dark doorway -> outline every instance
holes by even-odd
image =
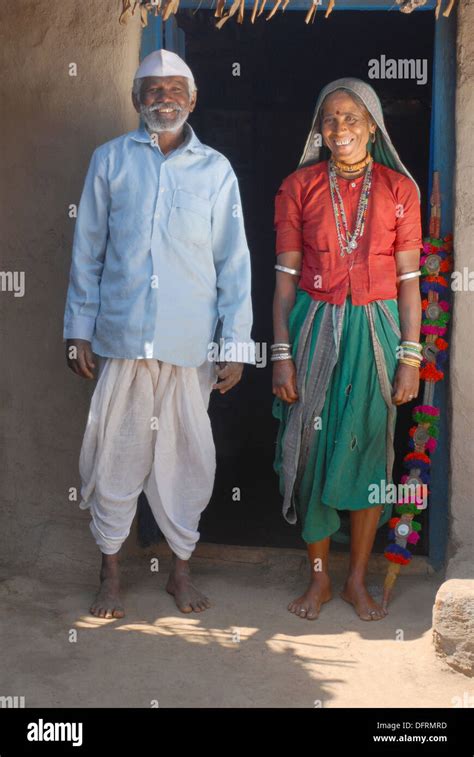
[[[334,12],[327,21],[319,12],[313,25],[304,24],[304,12],[288,11],[267,23],[261,18],[253,26],[247,17],[241,27],[231,19],[219,32],[212,11],[182,11],[177,16],[178,25],[185,33],[186,59],[194,74],[198,88],[198,105],[190,120],[200,140],[228,156],[239,179],[247,235],[252,257],[254,319],[253,338],[259,342],[272,343],[272,305],[275,259],[273,222],[274,196],[283,178],[296,168],[308,134],[317,94],[326,83],[342,76],[355,76],[371,82],[381,99],[389,133],[401,157],[422,189],[422,219],[426,216],[431,108],[431,75],[435,16],[427,13],[405,14],[381,12]],[[290,527],[282,518],[278,481],[272,467],[277,425],[272,416],[271,363],[264,368],[246,367],[242,382],[225,397],[213,392],[210,409],[218,459],[218,469],[213,497],[202,518],[200,530],[202,541],[232,544],[287,547],[302,546],[299,524]],[[427,59],[428,83],[420,86],[415,80],[368,79],[368,61],[383,54],[388,58]],[[407,451],[410,408],[401,409],[397,426],[395,480],[402,474],[401,459]],[[417,554],[427,554],[427,528],[423,528]],[[378,531],[375,551],[382,551],[386,543],[386,530]],[[240,65],[240,75],[235,75],[236,65]],[[347,549],[346,545],[334,545],[339,549]]]

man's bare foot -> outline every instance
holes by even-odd
[[[102,555],[102,565],[100,573],[100,587],[95,599],[89,610],[92,615],[102,618],[123,618],[125,614],[119,593],[120,585],[118,555]]]
[[[340,594],[341,598],[353,605],[358,616],[363,620],[370,621],[383,619],[389,612],[374,600],[367,590],[362,579],[356,579],[348,577],[343,589]]]
[[[173,555],[173,566],[166,585],[166,591],[170,594],[174,596],[177,607],[182,613],[199,612],[208,609],[211,605],[209,599],[201,592],[197,588],[192,581],[188,561],[182,560]]]
[[[311,578],[309,585],[305,593],[290,603],[287,609],[292,613],[302,618],[313,620],[318,618],[321,605],[329,601],[332,597],[330,577],[325,573],[321,572]]]

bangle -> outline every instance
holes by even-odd
[[[417,368],[419,368],[419,363],[418,361],[407,358],[399,358],[399,363]]]
[[[408,348],[402,348],[402,353],[399,357],[406,357],[422,361],[423,357],[421,353],[412,349]]]
[[[289,349],[292,345],[288,343],[275,343],[269,346],[272,351],[278,349],[285,348]]]
[[[407,340],[403,340],[399,346],[399,358],[406,358],[419,361],[421,362],[423,359],[422,348],[422,344]]]
[[[294,275],[299,276],[301,272],[300,270],[290,268],[282,265],[276,264],[274,267],[276,270]]]
[[[292,359],[292,355],[288,353],[280,353],[282,354],[272,355],[270,358],[271,361],[275,361]]]
[[[401,281],[410,279],[415,278],[421,276],[421,270],[411,272],[400,275],[397,278],[398,281]]]
[[[412,355],[407,355],[403,354],[397,359],[402,360],[407,359],[415,362],[419,362],[419,358],[416,357]]]

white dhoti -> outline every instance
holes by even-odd
[[[133,360],[101,358],[98,381],[93,395],[79,461],[82,486],[80,509],[90,508],[91,518],[90,528],[101,551],[106,554],[115,554],[128,536],[136,510],[138,497],[143,489],[159,527],[173,552],[181,559],[189,559],[199,538],[198,526],[201,514],[209,502],[213,489],[216,465],[215,448],[207,409],[212,385],[216,380],[214,363],[208,361],[198,368],[176,366],[156,360]]]

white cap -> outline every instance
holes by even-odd
[[[181,76],[189,78],[194,84],[194,78],[190,68],[187,65],[177,54],[164,49],[160,49],[153,52],[144,58],[140,64],[135,74],[135,79],[154,76]]]

